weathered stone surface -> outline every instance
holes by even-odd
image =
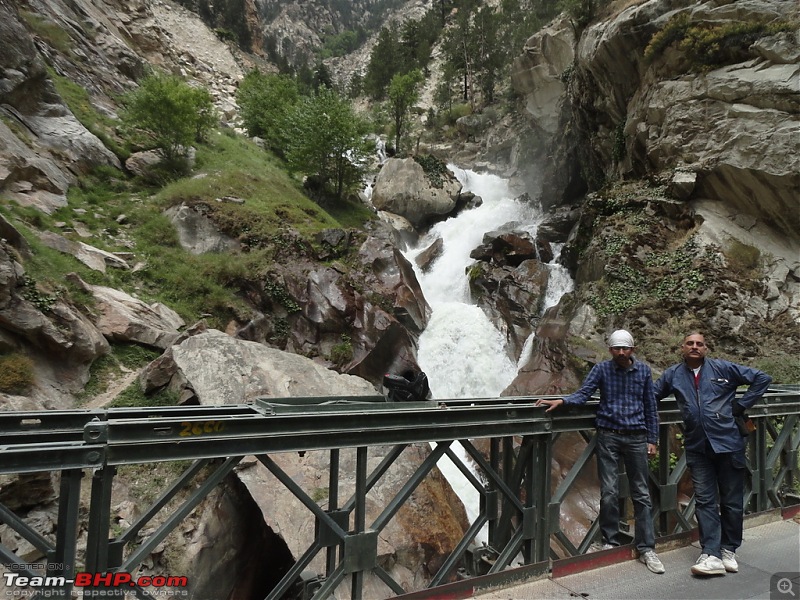
[[[81,242],[75,242],[51,232],[39,232],[39,239],[47,246],[64,253],[72,255],[91,269],[105,273],[107,267],[126,269],[130,268],[126,262],[118,256],[109,252],[102,250]]]
[[[318,356],[321,363],[378,383],[386,372],[400,372],[417,369],[416,356],[417,339],[426,324],[431,310],[424,298],[412,266],[395,245],[396,233],[383,223],[369,225],[369,234],[348,235],[349,260],[355,261],[356,269],[335,263],[326,267],[318,263],[298,260],[276,266],[270,275],[269,294],[265,299],[264,312],[237,328],[236,335],[244,339],[266,342],[286,350],[309,356]],[[281,321],[290,325],[282,334],[278,329]]]
[[[437,238],[431,245],[416,256],[415,261],[417,265],[421,268],[423,272],[427,272],[435,261],[442,255],[444,248],[444,243],[442,238]]]
[[[680,5],[664,0],[651,0],[624,8],[617,14],[589,25],[577,41],[564,34],[558,37],[550,26],[529,40],[525,54],[515,62],[514,86],[526,95],[528,110],[536,127],[551,133],[555,122],[567,135],[545,136],[544,184],[543,205],[548,206],[562,202],[584,185],[597,186],[615,170],[636,178],[677,169],[696,174],[697,181],[690,197],[705,197],[724,201],[743,213],[763,219],[781,232],[797,231],[800,216],[792,202],[800,182],[800,159],[795,147],[800,131],[797,115],[800,111],[798,48],[797,38],[785,32],[762,36],[746,52],[751,59],[702,72],[687,72],[690,66],[677,50],[669,48],[649,63],[642,59],[643,51],[652,37],[676,14],[685,13],[692,23],[714,26],[730,21],[750,22],[792,18],[782,0],[760,0],[749,2],[702,2]],[[575,67],[570,71],[571,95],[558,79],[571,41],[574,45]],[[562,41],[563,50],[548,54],[544,49],[554,37]],[[578,159],[584,165],[581,173],[567,166]],[[674,189],[679,194],[690,192],[685,185]],[[539,97],[550,89],[546,103]]]
[[[573,26],[566,17],[547,26],[528,39],[523,50],[523,54],[517,57],[512,64],[511,80],[515,90],[524,95],[526,102],[526,109],[540,128],[551,135],[556,133],[566,89],[565,75],[574,63],[576,38]]]
[[[800,95],[797,91],[800,80],[800,65],[745,64],[725,67],[703,74],[657,83],[646,92],[628,120],[626,131],[637,132],[632,150],[632,160],[659,170],[675,167],[679,156],[682,170],[697,172],[696,196],[720,199],[740,211],[765,220],[781,231],[795,231],[800,221],[794,196],[795,191],[800,188],[800,158],[796,151],[800,130]],[[702,129],[702,135],[697,135],[698,128]]]
[[[181,246],[193,254],[202,254],[208,252],[218,252],[235,251],[241,248],[239,242],[220,232],[211,220],[203,214],[203,206],[189,206],[182,204],[167,209],[166,214],[176,228]]]
[[[169,549],[162,543],[145,561],[139,575],[160,575],[166,572],[185,574],[189,583],[183,590],[192,597],[200,599],[265,597],[291,565],[293,561],[285,542],[268,527],[250,493],[235,474],[231,474],[207,496],[193,516],[186,520],[177,528],[180,534]],[[155,596],[163,592],[164,588],[150,590]],[[262,568],[267,563],[271,568]]]
[[[524,233],[520,234],[515,232],[505,233],[495,231],[484,234],[481,245],[471,251],[470,258],[502,265],[509,264],[516,266],[524,260],[536,258],[536,249],[532,240],[528,234]]]
[[[411,158],[403,159],[390,158],[386,161],[377,176],[371,202],[378,211],[386,211],[403,216],[416,227],[420,227],[437,219],[447,215],[454,209],[461,189],[461,184],[448,172],[442,175],[443,185],[437,188],[426,175],[421,165]]]
[[[506,338],[508,356],[515,362],[519,358],[526,340],[535,328],[543,308],[550,271],[537,259],[522,260],[517,266],[492,264],[487,262],[478,262],[470,269],[470,291],[474,302],[481,307],[490,319]]]
[[[55,301],[51,304],[47,315],[24,297],[22,292],[24,271],[19,263],[15,262],[4,246],[0,246],[0,327],[31,346],[47,353],[54,353],[63,363],[75,366],[83,364],[88,368],[91,361],[108,351],[108,344],[83,314],[59,301]]]
[[[572,351],[567,344],[571,313],[563,304],[548,309],[537,328],[531,360],[521,368],[513,382],[503,391],[503,395],[515,396],[520,395],[557,395],[571,393],[580,387],[582,378],[572,357]]]
[[[125,342],[134,342],[157,348],[165,349],[171,345],[179,335],[177,328],[184,325],[183,320],[173,311],[162,305],[156,309],[122,291],[107,287],[88,284],[73,274],[71,279],[84,290],[93,295],[96,303],[96,314],[93,318],[96,327],[110,340]]]
[[[537,229],[537,239],[545,240],[549,242],[562,243],[567,240],[570,232],[580,217],[580,209],[570,206],[563,206],[550,211],[546,214],[544,219]]]

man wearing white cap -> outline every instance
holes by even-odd
[[[596,452],[601,491],[600,511],[599,518],[604,547],[619,546],[619,459],[624,459],[634,509],[635,523],[634,543],[639,553],[639,560],[655,573],[665,573],[665,568],[654,550],[655,540],[651,502],[648,485],[648,456],[656,455],[658,435],[658,413],[650,367],[632,356],[635,348],[633,337],[627,330],[616,330],[610,336],[607,343],[612,358],[594,366],[577,392],[560,399],[540,399],[536,405],[548,406],[547,413],[564,404],[584,404],[599,388],[600,400],[596,414],[597,443]]]

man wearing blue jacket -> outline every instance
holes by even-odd
[[[635,528],[634,543],[639,553],[639,560],[654,573],[664,573],[665,569],[655,550],[654,526],[652,520],[652,506],[648,485],[648,456],[656,456],[659,424],[651,370],[649,365],[633,357],[635,346],[632,335],[627,330],[617,330],[610,335],[608,342],[611,359],[596,364],[587,376],[579,390],[563,398],[538,400],[536,406],[548,406],[547,413],[564,404],[585,404],[596,391],[600,390],[600,400],[596,414],[597,445],[596,452],[601,491],[599,519],[604,549],[620,545],[619,528],[620,517],[619,500],[619,461],[624,460],[634,510]]]
[[[690,570],[697,575],[723,575],[727,572],[737,572],[736,551],[741,544],[743,535],[745,452],[745,439],[735,421],[766,392],[772,380],[765,372],[720,359],[707,358],[708,348],[702,333],[691,333],[685,337],[680,348],[683,361],[668,368],[655,384],[655,396],[659,400],[674,393],[684,421],[684,447],[693,482],[696,505],[695,514],[698,524],[702,554]],[[750,387],[737,401],[736,390],[742,384]]]

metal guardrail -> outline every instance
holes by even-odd
[[[315,515],[317,538],[266,598],[271,600],[283,597],[326,598],[349,577],[352,598],[361,599],[364,574],[371,571],[384,582],[392,595],[408,593],[377,562],[377,536],[443,456],[448,456],[480,494],[480,512],[429,584],[428,591],[452,581],[503,574],[520,556],[529,576],[545,572],[551,559],[584,554],[599,530],[595,522],[581,540],[571,540],[562,529],[561,504],[574,489],[580,473],[591,466],[594,449],[594,402],[548,414],[533,405],[542,396],[393,403],[378,397],[266,398],[240,405],[0,413],[0,473],[61,472],[57,533],[54,540],[32,529],[23,519],[0,503],[0,519],[47,557],[46,575],[70,580],[75,576],[81,484],[84,470],[92,470],[87,546],[83,566],[88,573],[132,573],[184,518],[247,456],[253,455]],[[800,446],[800,386],[774,387],[749,412],[758,426],[749,441],[746,504],[751,512],[798,502],[789,492],[800,478],[797,453]],[[657,532],[662,536],[693,529],[694,501],[679,502],[679,486],[687,473],[676,436],[682,426],[674,398],[660,402],[661,436],[659,464],[651,480]],[[188,459],[193,461],[124,532],[110,534],[111,489],[117,466]],[[326,449],[330,454],[328,507],[324,510],[279,467],[269,454]],[[366,495],[409,444],[436,442],[435,448],[373,522],[366,524]],[[555,489],[551,490],[551,458],[560,438],[571,432],[584,445],[579,459]],[[353,497],[339,505],[339,451],[356,448],[356,490]],[[145,538],[143,529],[202,472],[206,478]],[[25,561],[0,544],[0,560],[27,577],[41,576],[37,569],[21,567]],[[395,445],[373,472],[366,473],[369,447]],[[309,578],[305,568],[324,551],[326,571]],[[70,597],[71,583],[46,590],[48,596]],[[473,463],[467,466],[450,447],[458,440]],[[486,526],[489,543],[477,547],[473,539]],[[487,456],[472,443],[479,439],[490,439]],[[150,597],[143,588],[126,590],[141,599]],[[84,589],[84,595],[103,595],[104,589]]]

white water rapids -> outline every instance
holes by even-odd
[[[462,212],[458,215],[436,225],[405,255],[414,267],[423,292],[432,309],[432,316],[420,338],[417,360],[422,370],[427,374],[433,396],[440,399],[498,397],[516,376],[519,367],[507,357],[504,336],[491,322],[481,308],[471,303],[466,270],[475,261],[469,257],[470,252],[481,244],[484,234],[514,221],[516,230],[528,232],[533,238],[543,217],[539,209],[512,197],[506,181],[496,176],[450,167],[466,191],[470,191],[483,199],[482,205]],[[477,517],[479,500],[478,492],[446,456],[437,465],[463,501],[471,523]],[[558,264],[549,264],[551,270],[544,308],[555,305],[563,294],[572,289],[572,281],[565,269]],[[414,258],[438,238],[443,238],[443,251],[426,274],[418,270]],[[531,344],[528,339],[519,362],[520,366],[526,361]],[[451,448],[463,459],[467,454],[457,441]],[[484,531],[477,541],[486,541]]]

